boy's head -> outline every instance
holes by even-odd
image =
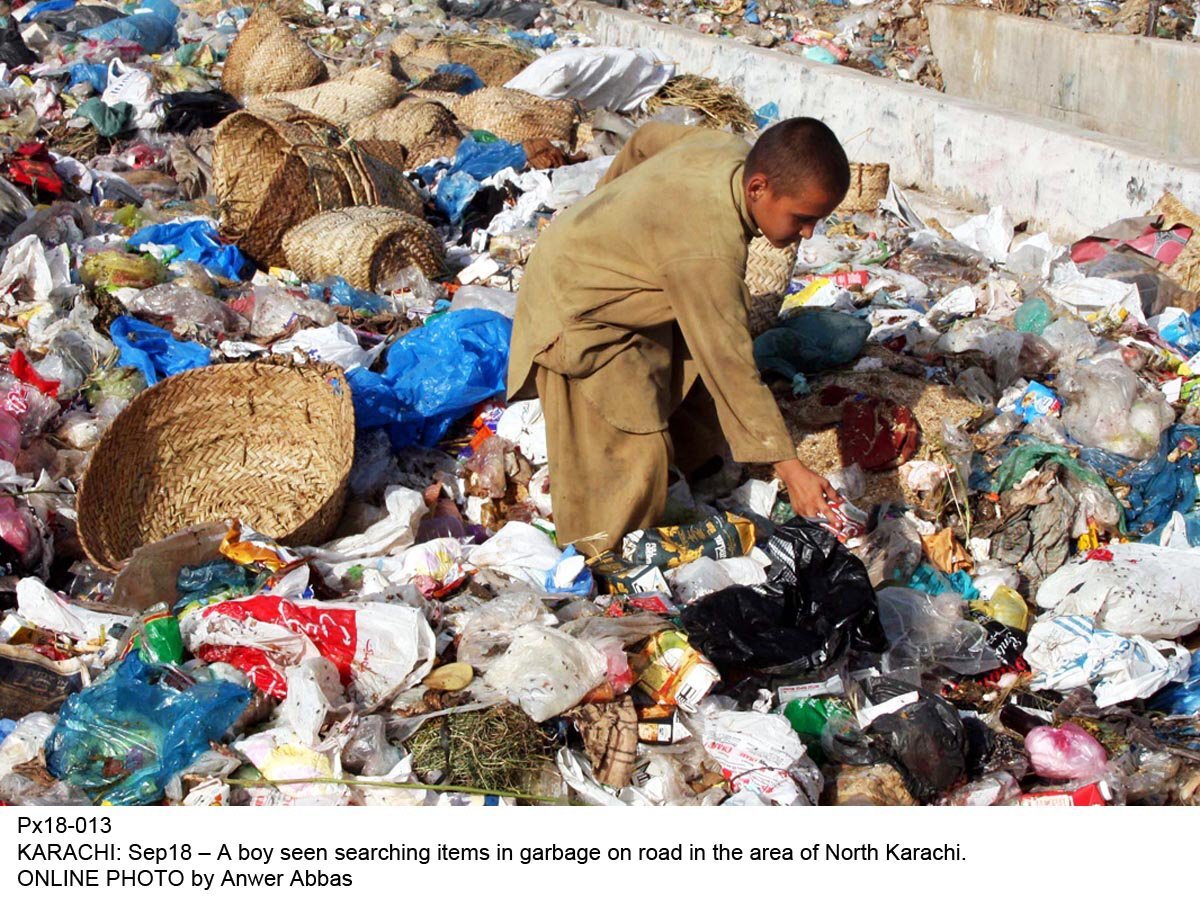
[[[763,132],[749,153],[744,167],[744,187],[749,213],[765,237],[776,247],[784,247],[811,235],[816,223],[831,213],[846,194],[850,181],[849,163],[842,147],[833,132],[819,120],[804,117],[784,120]]]

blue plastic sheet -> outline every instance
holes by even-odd
[[[386,371],[381,374],[358,368],[347,375],[353,398],[358,429],[387,428],[393,447],[432,446],[442,439],[453,423],[471,412],[476,404],[504,393],[512,322],[499,313],[480,309],[465,309],[447,313],[404,335],[386,353]]]
[[[472,67],[459,63],[448,63],[437,66],[434,75],[444,74],[464,77],[467,81],[463,85],[456,89],[456,93],[460,95],[466,95],[486,87],[485,84]]]
[[[47,767],[51,774],[88,793],[98,803],[118,805],[151,804],[161,799],[166,784],[210,748],[210,742],[220,740],[238,718],[251,698],[250,691],[231,682],[219,680],[201,682],[180,691],[164,680],[169,671],[143,663],[138,656],[128,656],[103,681],[68,698],[61,707],[57,724],[45,747]]]
[[[75,62],[69,68],[69,88],[84,83],[90,83],[96,93],[101,93],[107,88],[108,80],[108,66],[98,63]]]
[[[210,364],[212,354],[206,347],[197,343],[177,340],[169,331],[124,314],[115,319],[110,328],[110,336],[119,351],[118,364],[123,367],[135,367],[142,373],[148,385],[152,385],[165,377]]]
[[[1161,712],[1173,715],[1195,715],[1200,712],[1200,654],[1193,654],[1188,674],[1184,681],[1169,685],[1157,693],[1149,700],[1147,708],[1152,711]]]
[[[135,232],[128,241],[129,247],[137,249],[146,244],[177,247],[180,251],[177,260],[197,262],[213,273],[232,281],[239,281],[249,267],[249,262],[237,246],[221,243],[214,224],[207,220],[196,220],[183,223],[174,223],[149,226]]]
[[[1200,443],[1200,427],[1176,424],[1164,432],[1157,454],[1141,463],[1094,448],[1084,448],[1079,455],[1079,460],[1111,480],[1130,487],[1126,517],[1127,530],[1136,534],[1146,533],[1165,523],[1173,512],[1187,513],[1195,507],[1200,494],[1197,489],[1195,469],[1200,466],[1200,453],[1190,450]],[[1173,462],[1169,459],[1176,450],[1181,452]]]
[[[175,41],[175,23],[179,14],[178,8],[169,0],[146,0],[133,14],[85,30],[80,34],[86,39],[102,42],[120,39],[136,42],[148,53],[157,53]]]

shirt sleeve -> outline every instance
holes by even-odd
[[[677,323],[704,384],[714,400],[720,425],[735,459],[742,462],[776,462],[796,458],[796,448],[770,389],[764,383],[755,364],[747,314],[750,297],[742,274],[732,262],[709,258],[676,259],[666,267],[665,283]]]
[[[651,122],[639,127],[622,148],[599,183],[597,188],[610,183],[621,175],[685,137],[695,133],[696,127],[683,126],[669,123]]]

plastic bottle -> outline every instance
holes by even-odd
[[[1014,325],[1018,331],[1040,335],[1054,321],[1054,314],[1050,307],[1044,299],[1037,297],[1033,297],[1026,300],[1017,310],[1014,316]]]

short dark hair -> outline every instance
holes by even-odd
[[[819,120],[807,116],[783,120],[764,131],[751,149],[745,163],[745,179],[761,172],[776,193],[791,194],[804,182],[820,186],[832,195],[843,197],[850,186],[849,162],[844,150],[833,131]]]

